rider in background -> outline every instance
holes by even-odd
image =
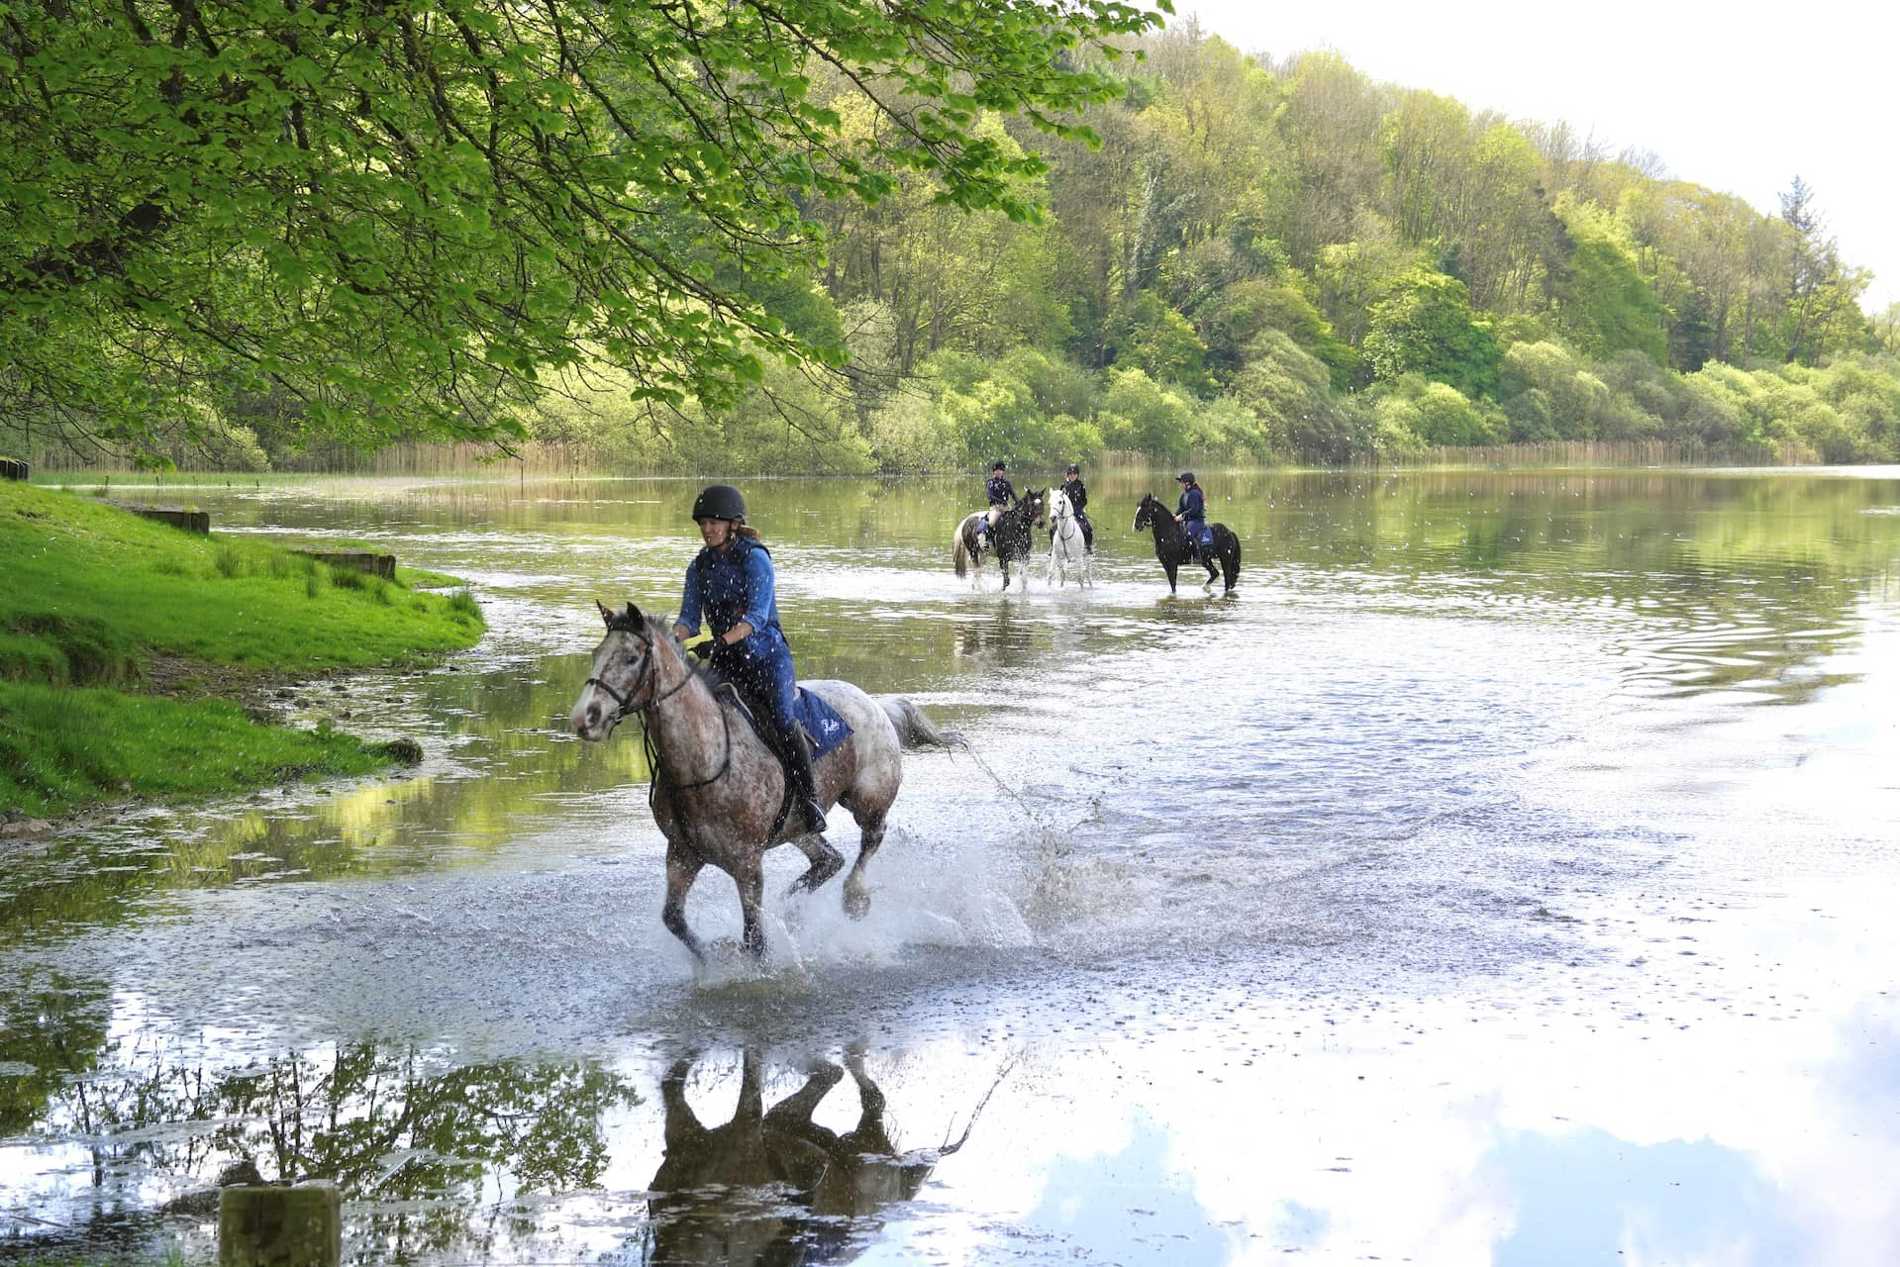
[[[1093,542],[1093,528],[1085,512],[1087,493],[1080,475],[1079,464],[1071,463],[1067,466],[1061,488],[1069,501],[1084,535],[1085,550],[1092,552]]]
[[[1185,470],[1175,478],[1182,487],[1175,520],[1185,528],[1190,545],[1198,553],[1207,542],[1208,536],[1205,519],[1205,498],[1193,472]]]
[[[750,707],[772,730],[793,791],[793,813],[804,817],[807,832],[823,832],[826,816],[817,798],[810,756],[800,733],[795,714],[796,678],[793,658],[776,613],[774,567],[757,531],[745,524],[746,510],[741,491],[729,485],[710,485],[700,492],[691,510],[705,545],[687,569],[681,609],[673,632],[682,642],[698,634],[703,613],[713,636],[709,655],[715,668],[740,691]],[[707,656],[706,643],[691,648],[695,654]]]
[[[993,463],[986,488],[989,505],[985,518],[977,525],[977,534],[980,541],[992,534],[995,525],[1002,513],[1016,502],[1017,496],[1005,473],[1007,464],[1000,460]]]

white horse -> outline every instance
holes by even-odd
[[[1073,569],[1078,577],[1078,585],[1093,586],[1092,553],[1085,548],[1085,537],[1072,505],[1059,486],[1050,490],[1047,510],[1051,542],[1046,577],[1060,586],[1066,586],[1068,572]]]

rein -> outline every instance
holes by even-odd
[[[665,778],[652,725],[646,724],[659,706],[691,685],[699,671],[689,664],[681,682],[663,693],[656,693],[643,704],[636,706],[631,702],[641,686],[657,676],[657,657],[653,653],[653,641],[622,626],[620,631],[628,633],[644,644],[646,665],[625,696],[599,677],[589,677],[584,684],[606,692],[618,704],[613,719],[616,724],[638,710],[642,715],[642,744],[653,778],[649,792],[649,805]],[[731,725],[727,710],[715,697],[715,705],[722,721],[723,753],[719,768],[709,777],[692,782],[666,784],[670,791],[692,790],[716,783],[730,771],[732,752]]]

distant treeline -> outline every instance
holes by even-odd
[[[1733,461],[1886,462],[1900,460],[1900,304],[1871,319],[1859,305],[1871,277],[1842,259],[1808,188],[1796,177],[1772,216],[1735,197],[1667,178],[1652,155],[1609,155],[1567,126],[1518,123],[1432,93],[1373,82],[1331,53],[1270,63],[1245,56],[1190,23],[1147,41],[1145,61],[1123,61],[1124,97],[1087,117],[1102,144],[1054,143],[1032,188],[1049,209],[1038,223],[972,215],[941,203],[929,181],[893,170],[894,191],[875,204],[813,202],[806,213],[828,240],[827,263],[806,285],[759,297],[789,326],[849,352],[842,372],[768,363],[759,386],[732,409],[633,404],[612,365],[566,378],[526,420],[524,448],[584,467],[650,471],[893,472],[969,469],[997,458],[1048,463],[1115,452],[1148,458],[1329,465],[1413,461],[1472,446],[1578,444]],[[298,423],[278,400],[223,401],[223,449],[175,454],[183,462],[259,469],[364,468],[385,460],[297,448]],[[54,464],[99,464],[100,452],[72,451],[16,420],[0,424],[0,449]],[[998,146],[1039,148],[1048,141],[1013,119],[988,123]],[[854,86],[832,83],[829,106],[872,125]]]

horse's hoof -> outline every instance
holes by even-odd
[[[847,915],[854,919],[862,919],[868,914],[871,903],[869,890],[861,887],[847,887],[843,897],[843,908]]]

